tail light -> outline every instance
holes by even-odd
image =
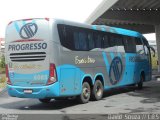
[[[48,85],[55,83],[57,81],[57,77],[55,64],[50,64],[50,74],[49,78],[47,82],[47,86]]]
[[[49,18],[45,18],[45,20],[49,21]]]
[[[9,76],[9,71],[7,63],[6,66],[6,74],[7,84],[11,85],[12,84],[10,79]]]
[[[11,21],[7,24],[9,25],[14,21]]]

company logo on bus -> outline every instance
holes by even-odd
[[[112,60],[109,72],[110,81],[112,85],[113,85],[117,84],[120,80],[122,75],[123,67],[122,62],[120,57],[116,57]]]
[[[21,27],[23,28],[21,28],[19,33],[21,38],[26,39],[28,39],[34,36],[37,32],[38,28],[37,24],[33,23],[28,23],[23,26]]]

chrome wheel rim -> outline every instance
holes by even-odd
[[[84,87],[83,90],[83,97],[86,99],[88,99],[90,95],[90,91],[88,87]]]
[[[100,85],[97,85],[96,90],[96,92],[97,96],[101,96],[102,94],[102,90]]]

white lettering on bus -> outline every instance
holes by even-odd
[[[91,63],[95,63],[95,59],[88,56],[87,58],[79,58],[79,56],[75,56],[75,64],[84,64]]]

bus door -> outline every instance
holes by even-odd
[[[152,67],[150,66],[152,66],[151,61],[151,53],[149,47],[148,48],[145,44],[144,46],[145,52],[145,64],[144,62],[145,66],[146,76],[145,80],[151,80]]]
[[[125,64],[126,62],[125,66],[126,70],[125,68],[126,80],[126,82],[124,83],[129,84],[133,84],[134,82],[135,73],[136,69],[136,60],[135,62],[136,56],[136,50],[135,39],[133,37],[125,36],[124,35],[123,39],[125,51],[125,56],[126,60]]]

